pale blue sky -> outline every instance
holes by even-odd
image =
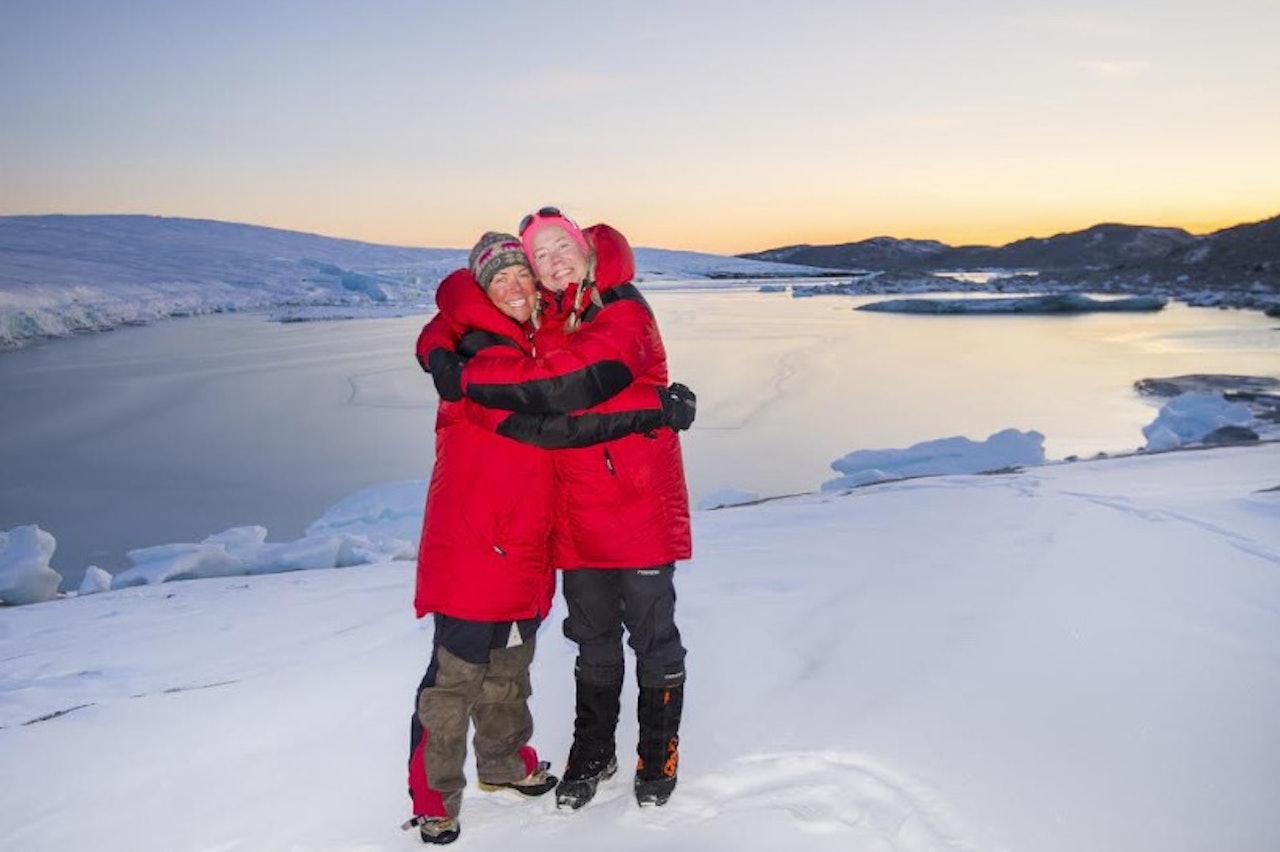
[[[1277,0],[1054,2],[904,0],[900,2],[665,0],[602,3],[412,0],[226,0],[200,3],[187,0],[5,0],[0,21],[0,213],[127,212],[225,219],[397,244],[462,247],[487,228],[511,228],[526,209],[553,202],[587,220],[610,220],[641,245],[740,253],[795,242],[838,242],[883,234],[960,242],[1001,242],[1109,221],[1177,225],[1199,232],[1280,213],[1280,7]]]

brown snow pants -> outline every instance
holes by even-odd
[[[435,649],[438,668],[434,684],[423,689],[418,696],[417,714],[427,736],[423,753],[429,786],[441,794],[448,815],[457,819],[466,782],[464,769],[467,753],[466,738],[471,721],[475,723],[474,743],[479,780],[491,784],[511,783],[525,777],[527,770],[519,751],[532,737],[533,721],[528,705],[531,688],[529,669],[534,656],[535,642],[533,636],[518,646],[490,650],[488,664],[469,663],[439,645]]]

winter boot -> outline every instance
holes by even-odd
[[[558,808],[580,809],[594,797],[599,782],[610,778],[617,772],[617,760],[612,746],[604,747],[575,743],[571,750],[564,776],[556,787],[556,803]]]
[[[634,784],[636,799],[640,806],[665,804],[673,792],[677,782],[679,730],[682,713],[684,688],[683,684],[673,687],[641,687],[637,704],[639,728],[638,755]]]
[[[592,684],[578,680],[576,688],[576,713],[574,739],[562,778],[556,788],[557,808],[579,809],[592,799],[600,781],[608,779],[616,773],[615,732],[620,710],[621,682],[606,685]]]
[[[434,817],[418,816],[404,823],[401,828],[407,830],[417,826],[422,843],[437,845],[443,845],[452,843],[457,840],[460,835],[460,825],[457,819],[446,817]]]
[[[539,761],[535,770],[531,772],[523,778],[512,782],[502,783],[478,782],[479,789],[488,792],[504,790],[511,790],[527,797],[536,797],[544,794],[557,786],[558,779],[553,775],[547,774],[551,764],[546,761]]]

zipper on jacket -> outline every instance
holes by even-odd
[[[500,545],[494,544],[493,547],[494,552],[498,554],[499,556],[506,557],[506,553]]]
[[[605,464],[608,471],[611,476],[616,475],[616,472],[611,455],[608,449],[604,447],[603,453]]]
[[[563,313],[565,290],[559,291],[547,291],[549,296],[556,302],[556,309],[558,313]]]

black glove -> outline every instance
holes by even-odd
[[[674,383],[667,387],[657,389],[662,407],[664,424],[678,432],[688,429],[694,421],[696,414],[696,396],[692,390],[680,383]]]
[[[435,386],[442,400],[453,402],[463,398],[461,376],[466,361],[451,350],[438,346],[430,352],[428,358],[428,366]]]

